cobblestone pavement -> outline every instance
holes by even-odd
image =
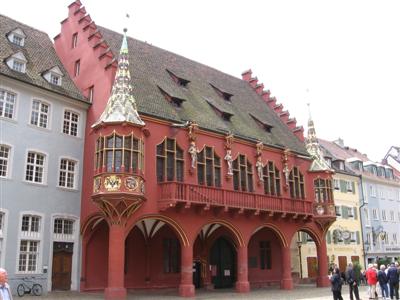
[[[196,297],[191,299],[219,299],[223,300],[242,299],[255,299],[288,300],[327,300],[333,299],[330,288],[316,288],[315,285],[302,285],[296,287],[290,291],[281,290],[277,288],[259,289],[255,289],[247,294],[240,294],[236,293],[232,290],[222,290],[210,291],[196,290]],[[29,296],[25,296],[24,299],[43,299],[52,300],[59,299],[63,300],[70,299],[95,299],[97,300],[104,299],[102,293],[88,293],[66,292],[52,292],[40,297]],[[177,290],[164,290],[162,291],[137,291],[128,293],[128,299],[143,300],[163,299],[174,300],[180,300],[185,299],[177,296]],[[368,299],[366,293],[367,289],[363,285],[360,289],[360,295],[361,299]],[[348,287],[343,285],[343,299],[349,299]],[[18,300],[18,295],[13,298]]]

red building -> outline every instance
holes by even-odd
[[[331,196],[331,172],[314,166],[316,157],[308,153],[302,139],[302,131],[270,94],[251,75],[251,71],[243,72],[243,80],[231,76],[183,57],[95,25],[78,0],[70,4],[68,18],[62,21],[61,33],[55,38],[55,48],[63,63],[79,88],[93,102],[87,117],[81,216],[82,252],[81,291],[105,289],[106,299],[125,299],[127,289],[177,287],[181,296],[194,296],[196,287],[221,288],[235,286],[238,292],[248,292],[251,286],[278,284],[284,289],[292,289],[290,243],[298,231],[305,231],[314,239],[318,254],[318,286],[328,285],[325,232],[335,217],[333,200]]]

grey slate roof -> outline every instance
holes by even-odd
[[[309,156],[302,142],[298,140],[276,114],[252,88],[247,82],[176,54],[170,52],[129,37],[128,42],[130,57],[130,70],[133,83],[133,93],[136,100],[139,113],[153,116],[175,122],[194,121],[202,128],[219,132],[231,132],[236,136],[254,141],[259,139],[265,144],[282,148],[287,146],[290,150]],[[123,35],[102,27],[97,26],[114,55],[118,53]],[[187,100],[183,102],[181,108],[177,108],[167,102],[157,86],[159,86],[171,95]],[[209,103],[211,100],[215,107],[233,114],[229,121],[225,121],[217,115],[214,109]],[[171,77],[167,70],[172,70],[178,76],[190,81],[186,87],[179,86]],[[257,124],[250,114],[256,115],[262,121],[273,126],[271,133],[267,132]],[[212,85],[224,91],[233,95],[228,102],[218,95]]]
[[[56,53],[51,40],[47,34],[10,18],[0,14],[0,74],[31,84],[44,89],[48,90],[79,100],[87,102],[85,98],[80,92],[73,82],[64,68]],[[5,60],[20,50],[27,60],[26,73],[21,73],[13,70],[8,67]],[[63,74],[61,86],[54,85],[47,82],[42,75],[47,71],[55,66],[59,67]],[[26,35],[24,46],[19,46],[12,43],[7,39],[7,34],[17,28],[20,28]]]

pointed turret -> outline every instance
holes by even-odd
[[[314,123],[311,117],[311,113],[309,111],[308,132],[306,140],[305,138],[306,148],[308,152],[311,156],[313,160],[312,165],[311,163],[310,171],[329,171],[333,172],[333,171],[325,160],[320,146],[318,140],[315,129]]]
[[[124,29],[124,35],[120,51],[118,62],[118,67],[111,93],[104,111],[96,123],[91,126],[96,127],[101,124],[108,123],[129,123],[140,126],[144,126],[145,124],[141,119],[137,111],[136,102],[132,94],[132,90],[131,79],[129,69],[129,61],[127,37],[126,36],[127,29]]]

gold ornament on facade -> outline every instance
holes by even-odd
[[[94,180],[93,187],[93,191],[94,193],[98,193],[100,191],[101,183],[101,177],[96,177]]]
[[[126,189],[130,191],[134,191],[138,189],[139,185],[138,179],[132,176],[130,176],[125,178],[125,185]]]
[[[121,179],[120,177],[115,175],[111,175],[106,177],[104,182],[104,186],[107,191],[117,191],[120,189],[121,185]]]

